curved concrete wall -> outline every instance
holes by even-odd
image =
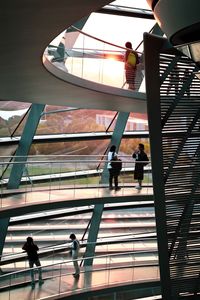
[[[194,0],[191,1],[187,0],[161,0],[156,2],[151,0],[146,0],[153,9],[154,7],[154,16],[161,28],[168,38],[173,45],[179,45],[189,43],[200,40],[200,33],[199,35],[200,27],[200,13],[199,15],[200,7],[200,0]]]

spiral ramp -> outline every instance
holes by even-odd
[[[109,89],[98,91],[91,90],[65,81],[59,79],[47,72],[42,63],[42,56],[45,49],[55,37],[68,27],[82,18],[99,9],[111,1],[58,1],[20,1],[8,1],[2,5],[1,13],[1,40],[0,59],[1,69],[0,80],[1,84],[0,95],[0,99],[6,101],[18,101],[45,104],[67,105],[73,107],[104,109],[128,111],[133,111],[135,102],[138,109],[146,111],[145,101],[144,97],[139,96],[127,91],[126,95],[120,95],[117,91],[113,94],[109,93]],[[138,108],[140,104],[142,108]]]
[[[1,33],[0,62],[1,66],[0,83],[1,81],[0,96],[1,101],[18,101],[54,105],[52,104],[85,108],[105,109],[129,112],[131,111],[146,112],[146,102],[145,95],[141,93],[126,91],[122,92],[118,89],[107,88],[104,90],[97,85],[94,90],[78,85],[71,79],[67,82],[54,76],[47,71],[42,64],[42,55],[46,47],[53,39],[58,34],[72,24],[79,20],[83,17],[99,9],[104,5],[108,4],[111,1],[58,1],[21,1],[7,1],[3,3],[0,11]],[[146,290],[158,287],[152,283],[152,287],[147,285]],[[2,297],[7,297],[3,292]]]

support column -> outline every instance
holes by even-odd
[[[117,119],[115,127],[113,133],[110,143],[110,145],[115,145],[116,147],[116,151],[117,153],[121,142],[121,141],[127,122],[128,118],[130,113],[126,112],[120,112]],[[108,183],[109,177],[109,172],[107,168],[107,164],[105,164],[104,167],[101,179],[101,183]]]
[[[13,161],[16,162],[21,162],[23,163],[13,164],[11,171],[7,188],[10,189],[16,189],[19,187],[21,180],[25,163],[28,154],[32,143],[33,138],[37,129],[41,114],[43,112],[45,105],[41,104],[32,104],[30,112],[26,123],[16,152],[15,157]],[[22,156],[24,157],[19,157]]]
[[[165,190],[163,176],[163,166],[162,143],[161,109],[160,108],[160,86],[159,63],[159,54],[165,45],[165,39],[154,36],[146,33],[144,36],[144,46],[146,89],[147,103],[149,127],[149,132],[151,147],[151,157],[154,195],[156,220],[157,236],[159,258],[160,274],[161,287],[163,299],[167,300],[171,300],[173,299],[172,295],[169,266],[168,247],[167,228],[165,198]]]
[[[0,256],[2,255],[5,241],[7,233],[7,230],[9,223],[10,218],[3,218],[5,219],[0,218],[0,229],[1,227],[0,234]]]
[[[89,233],[87,241],[88,245],[87,243],[85,254],[84,257],[93,257],[95,252],[96,242],[99,230],[99,228],[103,211],[104,205],[102,204],[96,204],[93,210],[93,211]],[[93,260],[92,258],[84,261],[84,266],[90,266],[93,264]]]
[[[94,256],[96,244],[95,245],[97,238],[100,224],[104,206],[103,204],[98,204],[94,207],[88,238],[88,244],[86,248],[85,257],[90,257]],[[121,141],[127,122],[129,115],[129,113],[125,112],[120,112],[117,119],[116,124],[111,140],[110,144],[112,145],[112,144],[116,145],[117,151],[118,151]],[[101,180],[102,183],[107,183],[109,179],[109,173],[107,168],[107,164],[105,164]],[[91,266],[93,262],[93,259],[89,259],[84,262],[84,266]]]

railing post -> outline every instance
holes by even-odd
[[[60,264],[60,268],[59,272],[60,270],[59,283],[59,288],[58,292],[60,295],[61,289],[61,276],[62,264]]]
[[[0,256],[2,255],[5,241],[7,233],[7,229],[9,224],[10,218],[1,218],[0,221],[0,229],[1,227],[0,234]]]

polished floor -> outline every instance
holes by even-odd
[[[144,266],[134,267],[133,263],[131,267],[125,267],[127,260],[112,270],[86,271],[83,269],[79,279],[75,279],[72,275],[73,269],[69,275],[67,268],[60,278],[59,273],[53,272],[44,278],[44,283],[41,287],[37,282],[34,289],[31,287],[28,276],[26,277],[27,284],[10,290],[11,291],[5,291],[0,293],[0,300],[16,300],[16,298],[21,300],[40,299],[62,293],[66,293],[70,295],[72,293],[79,293],[84,290],[89,290],[127,283],[133,283],[159,280],[159,271],[157,266]],[[118,191],[113,190],[111,191],[107,188],[86,188],[62,189],[36,190],[32,189],[31,191],[16,193],[13,190],[12,193],[6,192],[1,198],[1,210],[2,212],[7,210],[18,211],[25,207],[29,210],[32,205],[38,206],[37,211],[43,203],[47,209],[50,204],[63,203],[65,206],[69,202],[71,206],[77,202],[80,206],[80,201],[87,206],[90,201],[92,206],[95,200],[101,199],[102,203],[111,202],[115,203],[118,197],[121,202],[129,201],[133,202],[148,201],[152,201],[153,191],[151,187],[145,187],[140,190],[135,189],[134,185],[129,187],[123,187]],[[18,277],[18,284],[20,280]],[[86,203],[86,198],[88,202]]]

